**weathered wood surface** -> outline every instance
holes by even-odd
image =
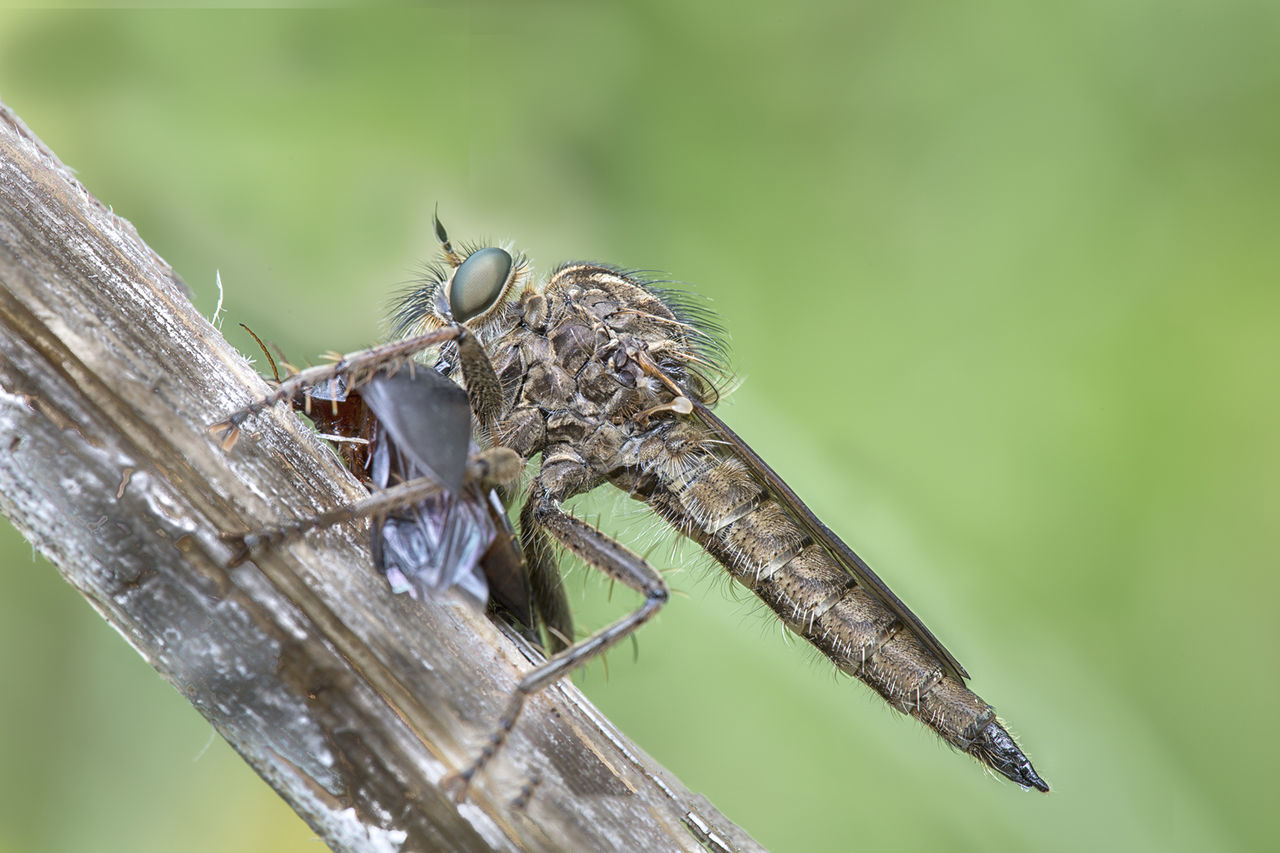
[[[231,570],[220,531],[240,531],[350,501],[362,490],[296,417],[280,409],[256,419],[231,454],[221,452],[207,426],[268,389],[252,368],[190,304],[184,285],[128,224],[97,201],[11,111],[0,108],[0,509],[124,637],[194,705],[334,850],[627,850],[760,849],[751,839],[626,740],[568,683],[533,698],[504,749],[459,808],[439,789],[440,779],[470,757],[497,719],[530,653],[482,616],[468,610],[393,596],[371,569],[361,529],[325,530]],[[512,804],[530,778],[539,780],[526,806]]]

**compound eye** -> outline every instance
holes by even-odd
[[[465,322],[485,312],[501,297],[513,265],[512,256],[503,249],[490,247],[481,249],[469,255],[454,273],[449,293],[450,308],[456,321]]]

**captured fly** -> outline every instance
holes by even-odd
[[[1050,790],[989,705],[967,687],[968,673],[925,625],[747,444],[713,412],[724,353],[709,317],[673,291],[611,266],[594,263],[564,263],[539,283],[524,258],[497,247],[453,247],[437,220],[444,263],[424,285],[404,295],[393,318],[398,340],[295,375],[261,399],[212,429],[229,447],[244,419],[282,400],[297,400],[329,386],[360,396],[377,425],[369,464],[372,498],[296,525],[246,537],[246,547],[259,547],[298,530],[364,515],[374,518],[374,561],[394,585],[431,594],[448,587],[497,600],[526,626],[547,625],[552,657],[523,677],[486,750],[454,777],[460,797],[515,724],[524,699],[620,641],[653,616],[669,598],[665,580],[645,559],[562,509],[565,500],[606,483],[645,503],[677,531],[695,542],[840,669],[864,682],[896,709],[926,724],[948,743],[1023,787]],[[556,567],[558,546],[643,595],[640,607],[597,633],[564,648],[573,628]],[[495,530],[506,529],[491,483],[518,479],[508,470],[500,479],[483,473],[485,454],[521,469],[538,457],[520,513],[520,551],[495,574],[484,558],[471,562],[485,535],[473,519],[482,504]]]
[[[249,550],[311,528],[367,516],[371,519],[371,550],[375,568],[384,575],[394,592],[430,598],[453,588],[478,607],[487,604],[538,644],[530,578],[500,493],[501,485],[518,480],[525,465],[515,454],[500,448],[481,452],[471,440],[471,414],[465,390],[429,367],[400,365],[375,372],[354,390],[339,375],[304,390],[306,412],[322,434],[335,439],[341,458],[375,494],[371,499],[284,527],[242,537],[244,547],[237,560],[247,557]],[[553,620],[547,624],[558,649],[564,627]],[[553,616],[567,611],[567,603],[557,610],[545,605],[542,610]],[[410,483],[409,490],[392,491],[392,500],[386,500],[387,490]]]

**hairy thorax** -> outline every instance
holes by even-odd
[[[597,265],[569,264],[555,271],[542,292],[526,291],[518,302],[509,304],[485,346],[504,390],[503,412],[493,428],[493,443],[511,448],[527,460],[542,452],[541,479],[548,492],[562,499],[587,490],[629,468],[644,467],[645,448],[662,447],[671,422],[660,413],[675,395],[643,368],[641,352],[704,399],[714,395],[709,386],[687,367],[699,360],[691,329],[654,293],[615,270]]]

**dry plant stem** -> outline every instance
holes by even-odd
[[[97,201],[12,113],[0,104],[0,447],[0,508],[117,631],[192,703],[333,849],[341,850],[488,850],[759,849],[752,840],[617,733],[572,685],[561,683],[531,699],[505,747],[458,808],[438,786],[445,774],[464,765],[505,710],[520,675],[532,668],[528,651],[471,610],[393,596],[371,569],[361,525],[312,532],[303,541],[260,552],[234,569],[223,534],[288,523],[364,497],[330,452],[281,406],[253,417],[233,453],[223,453],[207,426],[270,391],[251,368],[193,308],[182,283],[130,226]]]

